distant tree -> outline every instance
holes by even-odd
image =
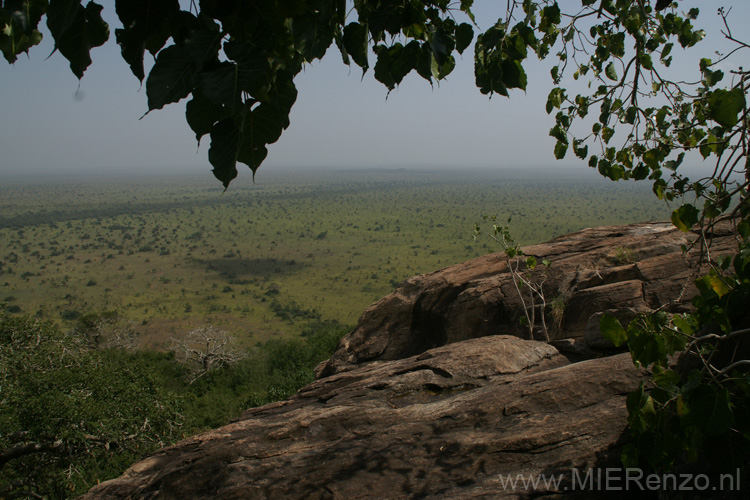
[[[185,336],[178,339],[173,339],[173,348],[179,354],[182,361],[190,366],[191,376],[190,383],[210,372],[235,363],[244,357],[244,353],[232,347],[233,339],[227,331],[216,328],[212,324],[194,329]]]

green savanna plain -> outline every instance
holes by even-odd
[[[84,314],[112,311],[136,323],[141,347],[164,348],[193,328],[210,324],[229,331],[241,344],[250,345],[272,339],[296,337],[312,322],[330,320],[353,325],[363,310],[411,276],[440,269],[498,249],[488,240],[473,240],[473,228],[486,214],[512,218],[511,231],[523,246],[583,228],[669,218],[669,208],[655,197],[647,183],[615,183],[599,178],[595,172],[559,169],[497,170],[293,170],[260,171],[254,184],[246,174],[225,192],[208,176],[68,177],[37,179],[5,179],[0,187],[0,299],[10,311],[46,315],[66,326]]]

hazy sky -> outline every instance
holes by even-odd
[[[529,82],[527,92],[513,91],[510,100],[498,95],[489,100],[474,87],[472,50],[467,50],[448,79],[433,88],[413,72],[386,100],[387,89],[375,81],[371,71],[361,80],[361,69],[342,65],[337,48],[332,47],[322,62],[309,66],[296,82],[300,94],[291,114],[291,126],[270,149],[269,156],[259,172],[276,167],[377,167],[394,168],[423,166],[446,167],[529,167],[553,165],[554,140],[547,136],[553,120],[543,111],[550,85],[549,62],[528,64]],[[62,56],[55,54],[45,60],[52,47],[48,33],[42,46],[31,49],[30,57],[21,56],[14,67],[0,62],[0,78],[4,95],[0,131],[0,174],[84,171],[157,172],[170,173],[176,170],[211,172],[207,159],[208,137],[198,146],[184,119],[184,100],[141,118],[147,109],[145,91],[121,58],[113,34],[120,25],[114,12],[114,0],[103,0],[104,16],[112,31],[108,44],[92,51],[93,64],[79,83]],[[496,20],[505,1],[477,0],[475,9],[480,28],[485,29]],[[750,12],[750,0],[736,0],[733,14],[739,35],[745,36]],[[703,10],[704,22],[716,28],[715,6],[724,2],[696,2]],[[704,43],[702,56],[712,57],[712,38]],[[239,164],[240,175],[249,176],[249,171]],[[571,154],[562,164],[576,164]]]

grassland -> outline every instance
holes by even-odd
[[[225,328],[244,344],[296,336],[313,321],[332,320],[352,325],[364,309],[411,275],[433,271],[494,250],[487,242],[474,242],[471,230],[484,214],[512,216],[512,230],[521,244],[530,244],[586,227],[668,218],[668,208],[654,197],[647,184],[612,183],[598,178],[596,172],[536,171],[427,171],[423,170],[269,171],[260,174],[255,184],[238,182],[226,193],[205,177],[188,176],[84,179],[4,180],[0,188],[0,300],[15,311],[44,314],[66,324],[90,312],[113,311],[138,324],[141,344],[158,348],[196,326],[211,324]]]

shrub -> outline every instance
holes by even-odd
[[[182,421],[179,399],[173,391],[167,389],[162,376],[147,359],[118,350],[89,350],[77,336],[60,332],[52,323],[24,316],[12,316],[2,313],[0,317],[0,380],[3,402],[0,408],[0,498],[27,497],[65,498],[81,494],[97,482],[119,475],[125,467],[148,451],[177,439]],[[152,354],[166,361],[169,356]]]

